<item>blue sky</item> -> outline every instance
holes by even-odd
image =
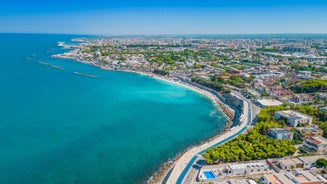
[[[117,35],[118,34],[244,34],[267,33],[327,33],[327,0],[197,0],[114,0],[92,0],[88,1],[82,0],[77,1],[62,0],[50,1],[42,0],[1,0],[0,13],[0,32],[51,33],[80,33]]]

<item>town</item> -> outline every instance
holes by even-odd
[[[206,89],[220,97],[221,101],[225,103],[229,99],[228,94],[238,95],[244,105],[243,111],[249,110],[254,117],[248,118],[250,122],[245,131],[236,137],[222,144],[206,148],[196,161],[192,161],[192,167],[187,169],[179,182],[183,183],[252,184],[256,183],[263,184],[323,184],[327,182],[327,37],[323,35],[238,35],[231,36],[187,35],[185,36],[133,36],[84,38],[74,39],[77,45],[59,44],[70,50],[62,54],[53,55],[53,57],[72,59],[97,66],[103,69],[141,73],[165,79]],[[252,109],[253,105],[258,110],[255,114]]]

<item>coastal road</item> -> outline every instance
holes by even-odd
[[[240,118],[240,124],[231,130],[226,132],[207,143],[203,144],[204,145],[194,147],[189,150],[182,155],[176,162],[174,167],[172,170],[166,183],[169,184],[175,184],[173,183],[181,184],[185,182],[185,177],[191,168],[194,164],[194,163],[205,151],[213,146],[218,146],[236,137],[246,131],[251,125],[253,119],[252,117],[253,107],[250,101],[245,98],[237,92],[233,91],[234,95],[240,98],[244,101],[243,113]]]

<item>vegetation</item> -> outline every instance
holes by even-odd
[[[273,158],[278,158],[294,154],[296,149],[292,144],[291,140],[283,140],[277,141],[264,135],[260,133],[254,129],[250,129],[246,135],[240,135],[235,139],[229,142],[217,147],[211,148],[204,153],[203,156],[208,164],[212,164],[216,161],[221,162],[228,162],[245,161],[262,159]]]
[[[296,149],[293,145],[291,140],[280,140],[278,141],[265,135],[271,128],[279,127],[283,126],[284,122],[277,122],[271,117],[275,111],[287,109],[287,106],[279,106],[277,107],[271,107],[262,109],[258,116],[258,121],[256,125],[251,129],[250,129],[246,135],[240,135],[235,139],[229,142],[217,147],[211,148],[204,153],[203,156],[208,164],[211,164],[215,162],[228,162],[245,161],[261,159],[274,158],[278,158],[294,154]]]
[[[317,160],[316,163],[318,167],[320,167],[327,168],[327,160],[323,158],[321,158]]]
[[[327,80],[309,80],[304,82],[303,82],[300,84],[291,88],[294,92],[299,93],[310,93],[320,91],[326,91],[327,89]]]
[[[156,69],[153,71],[153,73],[161,75],[167,75],[170,73],[168,71]]]
[[[224,89],[224,87],[220,84],[216,82],[208,80],[205,80],[200,78],[192,77],[191,81],[196,83],[215,90],[218,91],[220,91]]]

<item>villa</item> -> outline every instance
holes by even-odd
[[[286,110],[284,111],[279,111],[275,112],[275,119],[278,120],[284,119],[288,125],[292,127],[296,127],[300,124],[306,124],[311,125],[312,123],[312,117],[306,115],[296,111],[290,110]]]

